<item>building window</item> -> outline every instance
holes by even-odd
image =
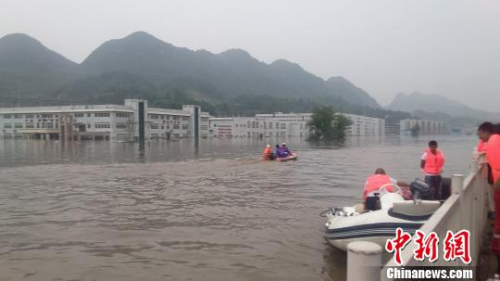
[[[111,128],[111,127],[110,123],[106,122],[96,122],[95,124],[95,128],[98,129],[100,129]]]
[[[83,118],[84,117],[84,113],[75,113],[74,116],[76,118]]]
[[[51,114],[42,114],[42,118],[45,119],[53,118],[53,115]]]
[[[152,119],[160,119],[160,115],[155,114],[151,114],[150,117]]]
[[[87,113],[87,117],[91,117],[92,114],[91,113]]]
[[[182,119],[184,121],[189,121],[190,117],[186,116],[183,116]]]
[[[97,112],[96,114],[95,112],[95,117],[110,117],[110,113],[108,112]]]
[[[21,123],[15,123],[15,128],[23,128],[23,124]]]
[[[91,124],[89,122],[87,125],[87,128],[91,129],[89,128],[91,128]]]
[[[32,123],[28,123],[27,125],[26,123],[26,128],[29,129],[30,129],[34,128],[34,124]]]
[[[179,127],[180,129],[179,124],[173,124],[173,129],[179,129]]]
[[[202,125],[200,126],[201,130],[208,130],[208,126],[206,125]]]
[[[152,123],[151,125],[151,129],[158,129],[159,128],[159,124],[155,123]]]
[[[180,117],[178,116],[173,116],[173,120],[180,120]]]
[[[131,114],[130,113],[122,112],[117,112],[116,115],[116,117],[121,118],[129,118]]]
[[[23,115],[21,114],[15,114],[14,117],[14,119],[22,119],[23,117]]]
[[[26,117],[27,119],[31,119],[35,117],[34,116],[33,114],[27,114]]]
[[[187,130],[188,129],[188,125],[187,124],[183,124],[182,127],[183,130]]]
[[[116,123],[116,128],[119,129],[126,129],[127,127],[126,123]]]
[[[8,129],[12,128],[12,124],[8,123],[5,123],[3,127],[6,129]]]
[[[12,119],[12,115],[8,114],[6,114],[2,116],[4,117],[2,118],[7,119]]]

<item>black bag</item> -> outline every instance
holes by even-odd
[[[366,196],[365,207],[365,211],[373,211],[381,209],[381,207],[380,198],[378,193],[376,193],[375,196],[367,197]]]

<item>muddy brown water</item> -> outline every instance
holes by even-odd
[[[299,161],[283,163],[262,162],[257,159],[265,142],[241,140],[201,140],[197,146],[192,141],[166,142],[149,142],[144,145],[103,142],[85,142],[78,144],[38,141],[0,140],[0,281],[23,280],[102,280],[106,281],[165,280],[345,280],[346,254],[327,245],[323,238],[323,219],[318,214],[329,207],[349,205],[359,201],[364,181],[378,166],[384,167],[391,176],[406,181],[422,176],[418,166],[420,157],[429,138],[386,137],[382,138],[350,138],[344,147],[316,145],[297,140],[288,140],[289,146],[299,154]],[[475,138],[463,136],[436,137],[446,156],[445,177],[455,173],[467,174],[472,148],[476,142]]]

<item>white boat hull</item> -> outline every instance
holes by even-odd
[[[357,213],[353,207],[334,209],[327,213],[327,219],[325,233],[325,239],[333,246],[345,251],[349,242],[362,241],[372,242],[384,247],[388,239],[394,238],[397,228],[401,228],[412,235],[423,225],[439,206],[439,202],[429,201],[419,204],[414,204],[413,201],[404,201],[390,194],[391,200],[396,202],[386,202],[380,210],[363,213]]]

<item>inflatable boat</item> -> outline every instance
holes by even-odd
[[[298,158],[298,156],[294,153],[292,153],[292,154],[286,157],[280,158],[276,158],[275,160],[279,162],[289,161],[293,160],[297,160]]]
[[[327,219],[325,226],[325,239],[333,246],[345,251],[349,242],[360,241],[366,241],[375,243],[385,247],[387,239],[394,238],[397,228],[401,228],[412,235],[423,225],[440,206],[440,201],[421,200],[417,190],[415,200],[405,200],[399,193],[386,193],[380,197],[380,209],[372,211],[363,211],[363,204],[351,207],[333,208],[322,213]],[[416,188],[410,185],[413,194]]]

